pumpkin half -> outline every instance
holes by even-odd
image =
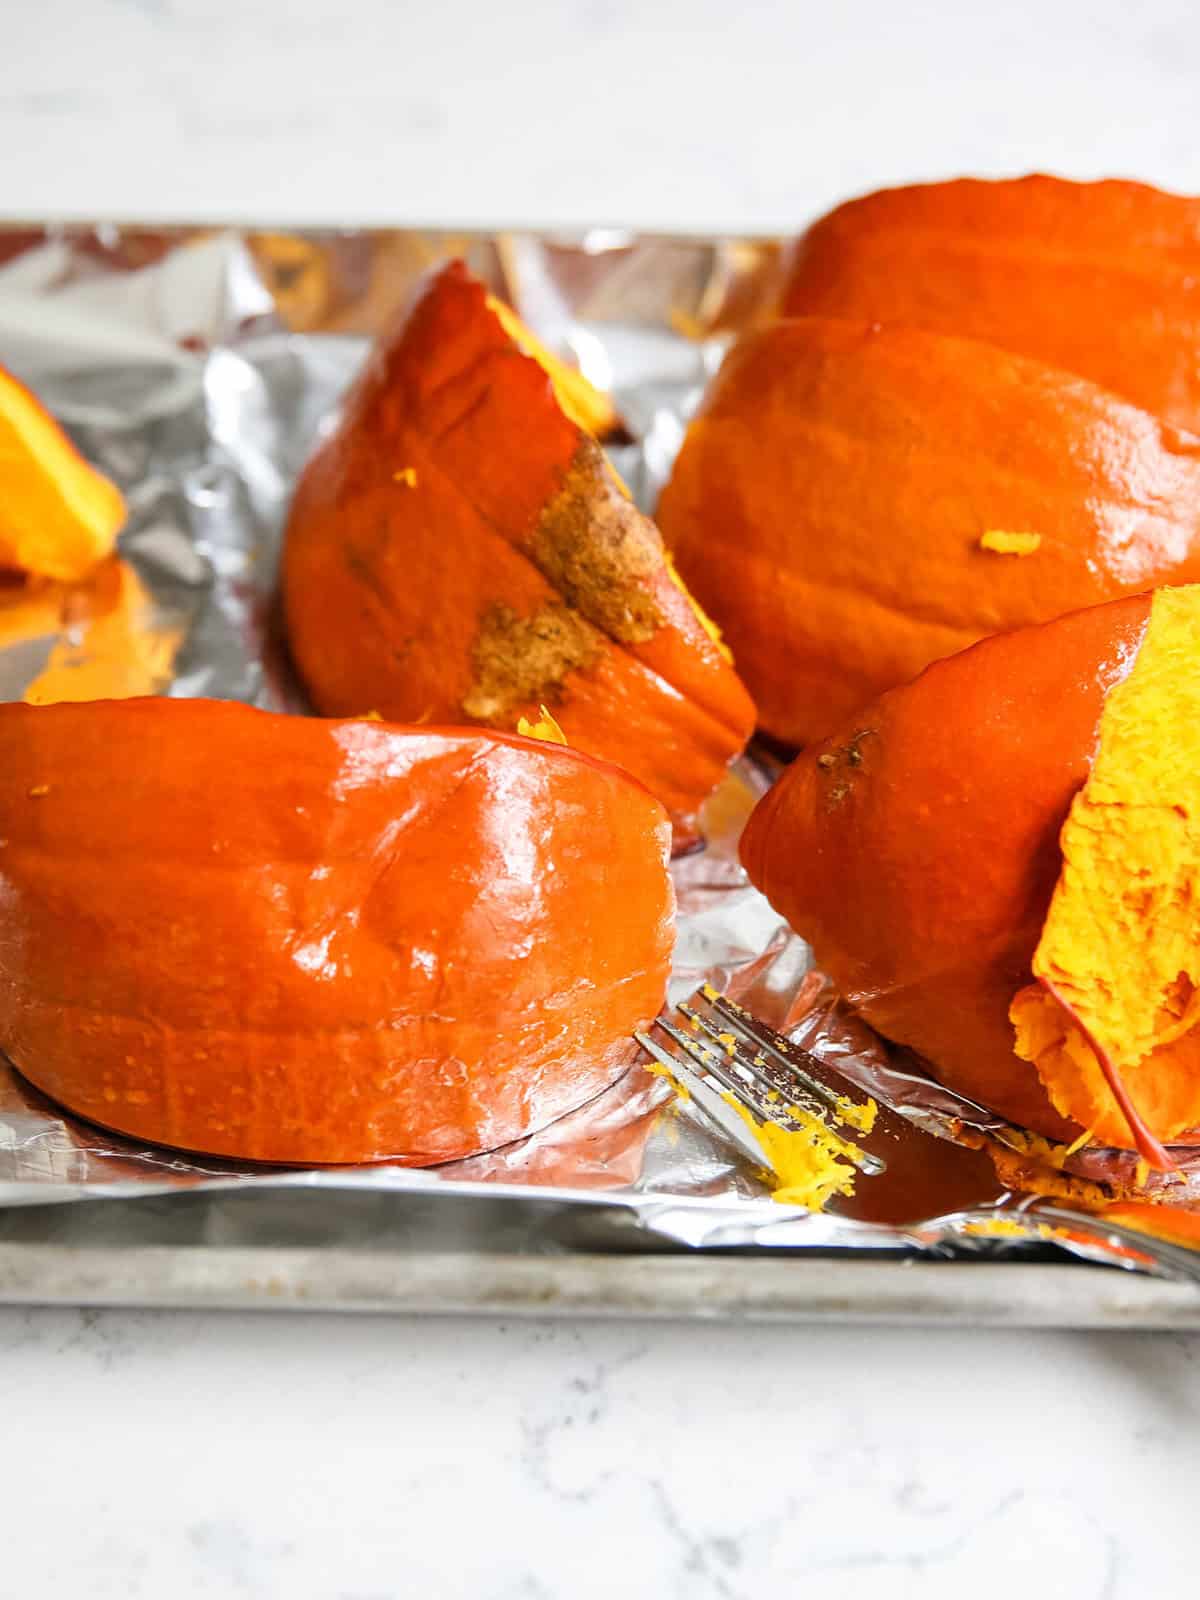
[[[981,342],[859,322],[804,318],[773,325],[742,340],[728,356],[688,434],[656,514],[684,576],[726,631],[767,732],[793,746],[824,736],[872,698],[979,638],[1162,583],[1200,578],[1200,442],[1077,377]]]
[[[469,729],[423,730],[272,715],[229,703],[155,699],[44,707],[0,706],[0,1046],[30,1081],[77,1114],[135,1137],[223,1156],[287,1163],[440,1162],[502,1145],[545,1125],[605,1088],[629,1064],[629,1032],[654,1016],[663,999],[674,931],[668,824],[660,804],[624,772],[554,744]]]
[[[35,396],[0,366],[0,569],[71,582],[82,578],[111,551],[126,515],[124,500],[116,486],[86,462]]]
[[[289,517],[284,558],[284,596],[290,643],[298,669],[318,709],[336,715],[376,708],[394,721],[476,722],[508,730],[548,705],[573,747],[620,762],[663,800],[682,839],[692,833],[697,809],[750,735],[754,710],[712,628],[675,577],[656,527],[632,505],[597,443],[574,417],[595,414],[520,346],[512,314],[500,311],[461,263],[452,263],[428,281],[407,313],[377,346],[333,433],[322,443],[302,473]]]
[[[1160,1144],[1200,1122],[1200,743],[1200,586],[1120,600],[986,641],[931,668],[859,713],[834,737],[801,755],[751,816],[741,848],[750,877],[805,938],[847,998],[885,1035],[920,1052],[947,1084],[1051,1139],[1088,1135],[1164,1163]]]
[[[1200,201],[1129,181],[1077,182],[1036,175],[1006,181],[958,180],[879,191],[843,205],[816,222],[793,248],[782,298],[783,314],[873,320],[985,340],[1079,374],[1178,426],[1200,432]]]

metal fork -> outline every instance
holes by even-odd
[[[685,1024],[681,1027],[668,1012],[652,1024],[673,1049],[643,1031],[634,1035],[641,1046],[676,1082],[692,1093],[696,1106],[757,1165],[770,1165],[769,1155],[727,1103],[730,1097],[763,1123],[773,1123],[787,1130],[805,1129],[807,1118],[817,1118],[837,1139],[838,1153],[866,1178],[886,1174],[889,1167],[879,1155],[855,1142],[855,1135],[871,1128],[858,1129],[855,1118],[867,1108],[826,1081],[838,1073],[707,984],[672,1010]],[[1029,1196],[1014,1208],[995,1209],[1008,1195],[994,1189],[991,1195],[920,1217],[904,1211],[902,1227],[896,1214],[842,1223],[843,1227],[920,1249],[962,1248],[964,1239],[985,1248],[1000,1219],[1007,1247],[1019,1236],[1032,1245],[1066,1237],[1074,1255],[1128,1267],[1130,1250],[1168,1275],[1200,1284],[1200,1257],[1195,1251],[1084,1212],[1076,1212]],[[885,1183],[870,1186],[872,1195],[884,1196],[895,1180],[905,1181],[905,1141],[939,1146],[939,1164],[950,1151],[990,1166],[986,1156],[951,1145],[882,1105],[875,1137],[885,1134],[897,1160]],[[992,1125],[993,1136],[1003,1141],[1007,1124]],[[1113,1254],[1117,1245],[1126,1246],[1126,1255]]]
[[[686,1001],[673,1009],[687,1026],[681,1027],[665,1013],[652,1026],[676,1047],[671,1051],[648,1033],[636,1032],[637,1043],[669,1074],[691,1091],[699,1087],[718,1096],[717,1106],[731,1099],[759,1120],[795,1132],[810,1130],[815,1120],[837,1143],[838,1153],[864,1176],[873,1177],[887,1170],[884,1160],[855,1141],[866,1128],[868,1107],[833,1088],[825,1081],[819,1060],[705,983]],[[731,1137],[760,1164],[766,1155],[760,1143],[752,1138],[743,1119],[724,1117],[699,1094],[695,1100],[727,1137]]]

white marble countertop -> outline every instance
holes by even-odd
[[[919,4],[869,0],[532,0],[497,6],[482,0],[357,0],[140,0],[7,0],[20,26],[7,28],[0,57],[0,214],[472,223],[623,223],[671,228],[787,230],[801,217],[861,189],[911,178],[1052,168],[1082,177],[1118,173],[1200,190],[1200,119],[1195,115],[1200,19],[1192,0],[958,0]]]
[[[376,1600],[408,1595],[506,1600],[646,1594],[695,1599],[818,1592],[940,1597],[1037,1594],[1137,1600],[1180,1575],[1194,1496],[1200,1345],[1179,1336],[917,1331],[0,1310],[0,1593],[187,1600],[211,1595]],[[679,228],[781,229],[849,192],[900,178],[1047,167],[1083,176],[1115,171],[1200,190],[1200,11],[1189,1],[896,5],[894,1],[526,0],[522,3],[276,0],[9,0],[0,61],[0,215],[583,224],[606,221]]]
[[[801,1329],[706,1325],[505,1323],[365,1317],[0,1311],[0,1414],[3,1418],[0,1592],[143,1600],[238,1596],[291,1600],[390,1600],[403,1596],[514,1600],[652,1595],[665,1600],[732,1600],[822,1593],[945,1600],[994,1594],[1141,1600],[1177,1584],[1193,1512],[1200,1345],[1178,1336]]]

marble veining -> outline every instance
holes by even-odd
[[[960,1600],[962,1595],[1041,1594],[1135,1600],[1178,1578],[1191,1507],[1200,1388],[1200,1345],[1181,1336],[525,1322],[521,1321],[0,1310],[0,1407],[5,1433],[0,1592],[187,1599],[215,1595],[353,1600],[424,1596],[517,1600],[643,1594],[691,1600],[828,1592]]]

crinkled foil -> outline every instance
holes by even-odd
[[[457,253],[516,306],[534,329],[616,397],[631,442],[613,447],[614,463],[641,503],[652,508],[696,401],[730,337],[769,295],[776,248],[764,242],[652,238],[599,229],[580,237],[346,231],[289,235],[213,229],[146,230],[106,227],[0,231],[0,361],[39,393],[87,454],[124,488],[131,513],[115,559],[84,585],[0,588],[0,698],[47,701],[91,694],[115,637],[136,681],[103,679],[107,691],[216,696],[295,713],[305,709],[275,631],[273,602],[281,530],[293,481],[378,329],[432,264]],[[0,1204],[13,1205],[213,1187],[307,1187],[549,1197],[621,1209],[643,1230],[688,1245],[839,1249],[948,1254],[1055,1246],[1096,1261],[1180,1275],[1195,1271],[1186,1252],[1004,1193],[986,1156],[915,1132],[896,1149],[910,1188],[868,1179],[838,1213],[815,1215],[771,1202],[763,1173],[697,1108],[638,1066],[632,1047],[630,1072],[608,1092],[538,1135],[509,1148],[428,1171],[387,1166],[288,1172],[172,1153],[99,1131],[64,1115],[8,1068],[0,1064]],[[811,967],[807,950],[743,878],[735,843],[748,809],[769,779],[765,764],[744,761],[708,807],[708,848],[674,864],[681,911],[671,999],[707,980],[737,996],[911,1122],[947,1139],[1006,1136],[1003,1125],[912,1071],[837,1006]],[[1080,1176],[1104,1179],[1108,1157],[1084,1152],[1076,1160]],[[928,1179],[943,1158],[960,1163],[946,1184]]]

